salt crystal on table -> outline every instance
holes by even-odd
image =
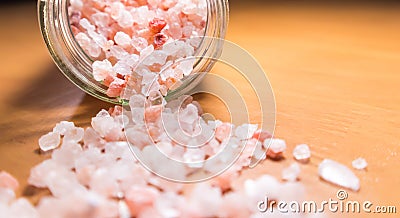
[[[280,139],[266,139],[263,143],[264,148],[267,150],[267,157],[268,157],[274,160],[278,160],[282,158],[283,156],[283,152],[285,152],[287,147],[286,148],[286,143],[284,140]]]
[[[0,188],[4,188],[13,190],[14,191],[18,190],[19,184],[18,180],[13,177],[13,176],[8,173],[4,171],[1,171],[0,174]]]
[[[298,175],[299,175],[301,171],[300,166],[296,163],[294,163],[289,166],[290,167],[285,168],[282,172],[282,179],[290,182],[294,182],[298,179]]]
[[[73,122],[63,121],[59,122],[61,123],[55,124],[57,125],[53,128],[53,132],[57,133],[61,135],[65,135],[65,133],[75,128],[75,126]]]
[[[347,167],[339,163],[329,159],[325,159],[319,166],[319,169],[318,169],[320,177],[326,181],[339,186],[350,189],[354,191],[358,191],[360,188],[360,182],[356,175]]]
[[[311,152],[309,146],[305,144],[300,144],[302,145],[297,145],[293,151],[293,153],[294,159],[300,162],[304,163],[308,162],[311,156]]]
[[[366,169],[368,165],[367,161],[363,158],[359,158],[357,159],[353,161],[352,162],[353,169],[354,168],[358,170],[362,170]]]
[[[51,132],[47,134],[42,136],[39,140],[39,145],[41,150],[45,152],[48,151],[52,150],[56,148],[60,145],[61,140],[60,135],[59,133]]]

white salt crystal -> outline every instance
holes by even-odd
[[[111,46],[110,50],[109,55],[114,57],[118,59],[123,59],[128,56],[129,56],[129,53],[122,48],[123,47],[117,46],[113,45],[115,46]]]
[[[52,150],[56,148],[60,145],[61,137],[60,139],[60,134],[53,132],[51,132],[47,134],[42,136],[39,140],[39,145],[41,150],[46,152]]]
[[[53,128],[53,132],[57,133],[61,135],[65,135],[66,133],[67,132],[75,128],[75,126],[73,122],[63,121],[59,122],[61,123],[55,124],[57,125]]]
[[[75,143],[82,141],[84,136],[84,129],[79,127],[76,127],[66,132],[63,139],[64,142],[68,141],[71,142],[77,142]]]
[[[309,146],[305,144],[300,144],[302,145],[297,145],[293,151],[293,155],[295,160],[302,162],[308,162],[311,156],[311,152]]]
[[[300,166],[296,163],[294,163],[289,166],[290,167],[285,168],[282,172],[282,179],[291,182],[295,182],[297,180],[298,176],[299,175],[301,171]]]
[[[93,75],[95,80],[98,81],[102,81],[108,77],[108,76],[112,76],[114,74],[113,71],[113,67],[110,61],[106,59],[102,61],[95,61],[92,66],[93,70]]]
[[[350,189],[354,191],[358,191],[360,188],[360,182],[356,175],[347,167],[346,166],[334,161],[329,159],[325,159],[319,166],[319,169],[318,169],[320,177],[326,181],[339,186]]]
[[[9,208],[12,215],[11,217],[26,218],[39,218],[39,215],[37,211],[34,207],[27,199],[23,198],[20,198],[11,204],[10,208]]]
[[[70,0],[70,4],[72,8],[73,7],[74,10],[81,10],[83,6],[83,2],[80,0]]]
[[[251,211],[256,212],[258,211],[257,204],[257,203],[265,198],[267,195],[269,199],[279,199],[280,194],[280,184],[276,178],[272,176],[268,175],[264,175],[254,180],[250,179],[249,179],[244,182],[244,189],[247,199],[246,203]]]
[[[167,55],[166,53],[162,51],[156,50],[149,55],[143,60],[142,64],[146,66],[151,66],[155,64],[164,65],[166,63]]]
[[[282,157],[284,151],[285,152],[287,147],[285,141],[281,139],[265,139],[263,143],[264,148],[267,150],[267,156],[273,159],[278,159]]]
[[[188,104],[187,107],[179,112],[179,121],[188,124],[193,124],[199,118],[198,113],[197,107],[192,104]],[[188,132],[190,132],[189,130]]]
[[[15,193],[12,189],[6,188],[0,188],[0,204],[8,204],[15,199],[16,195],[15,197]]]
[[[123,32],[117,32],[114,37],[115,42],[119,45],[125,47],[129,46],[131,42],[131,37],[127,34]]]
[[[118,206],[119,218],[130,218],[132,217],[128,206],[125,201],[122,200],[118,202]]]
[[[100,12],[98,12],[94,14],[91,17],[91,18],[96,26],[103,27],[107,27],[108,23],[109,25],[110,19],[110,18],[108,14],[106,13]]]
[[[244,125],[238,126],[235,130],[235,135],[239,140],[243,140],[251,138],[256,130],[257,130],[258,126],[259,125],[246,124],[242,124]]]
[[[359,158],[357,159],[353,161],[352,162],[353,169],[354,168],[358,170],[362,170],[366,169],[368,165],[367,161],[363,158]]]
[[[81,19],[79,23],[82,27],[88,31],[93,31],[95,30],[95,26],[90,23],[90,21],[85,18],[84,18],[82,19]]]

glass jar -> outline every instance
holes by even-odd
[[[79,45],[75,39],[69,23],[68,10],[69,0],[38,0],[38,13],[41,32],[52,57],[58,67],[64,75],[78,87],[87,93],[97,98],[110,103],[119,104],[125,102],[125,99],[110,97],[106,95],[107,87],[93,78],[92,73],[92,61]],[[223,40],[225,36],[227,27],[229,7],[228,0],[207,0],[207,12],[205,32],[205,36],[208,40],[203,40],[196,52],[196,56],[208,58],[198,58],[194,66],[194,73],[199,72],[209,72],[222,52]],[[175,90],[168,93],[167,98],[171,99],[176,97],[182,95],[197,85],[201,80],[201,74],[193,74],[195,75],[184,79],[183,84]]]

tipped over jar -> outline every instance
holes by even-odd
[[[201,80],[203,73],[209,72],[222,52],[222,46],[226,31],[228,20],[228,0],[107,0],[103,1],[95,0],[39,0],[38,5],[40,26],[44,39],[52,57],[61,72],[76,85],[89,94],[102,100],[116,104],[121,104],[128,101],[129,97],[136,94],[147,96],[158,94],[171,98],[181,96],[198,84]]]

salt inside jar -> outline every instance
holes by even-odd
[[[148,95],[152,91],[157,91],[170,99],[182,95],[198,84],[201,80],[203,72],[208,72],[221,54],[223,40],[225,36],[228,19],[228,0],[199,0],[127,1],[39,0],[39,18],[42,34],[54,61],[64,75],[80,88],[89,94],[105,101],[117,104],[121,104],[134,94]]]

